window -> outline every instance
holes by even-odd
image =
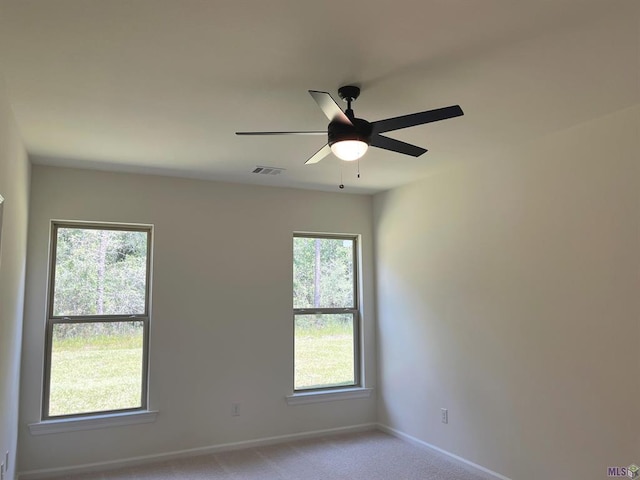
[[[304,391],[356,386],[360,385],[358,290],[357,259],[357,238],[353,236],[340,236],[295,234],[293,240],[293,264],[294,364],[294,391]]]
[[[4,203],[4,199],[0,194],[0,255],[1,253],[1,243],[2,233],[3,215]],[[1,259],[1,254],[0,257]]]
[[[151,241],[151,226],[66,223],[53,222],[52,229],[44,386],[43,419],[142,410],[147,408],[147,368],[149,328],[149,296]]]

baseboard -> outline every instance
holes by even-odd
[[[313,431],[262,438],[258,439],[216,445],[135,457],[125,459],[85,464],[73,466],[18,472],[18,480],[29,480],[44,479],[60,475],[75,474],[108,470],[117,468],[134,466],[163,461],[221,452],[281,443],[298,440],[314,438],[336,434],[352,433],[378,429],[378,425],[374,423],[367,423],[358,425]]]
[[[493,477],[498,480],[511,480],[511,479],[498,473],[445,450],[405,433],[382,424],[376,424],[379,430],[419,446],[431,449],[447,456],[462,464],[469,466]]]

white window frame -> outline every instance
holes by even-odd
[[[118,417],[128,414],[137,414],[148,411],[149,330],[150,324],[151,280],[152,251],[153,243],[153,225],[117,223],[66,221],[53,220],[51,223],[50,236],[49,271],[45,344],[42,408],[42,422],[73,420],[81,420],[88,417],[104,418],[111,416]],[[143,322],[143,350],[141,382],[140,407],[68,414],[64,415],[49,415],[51,384],[51,367],[54,325],[74,322],[83,323],[90,323]],[[54,302],[57,234],[59,228],[68,228],[147,232],[147,246],[145,296],[145,308],[143,314],[129,315],[95,315],[57,316],[53,314]]]
[[[2,235],[3,217],[4,203],[4,199],[1,194],[0,197],[0,260],[1,262],[2,244]]]
[[[293,392],[295,397],[301,398],[307,395],[311,395],[341,391],[348,391],[362,388],[361,333],[361,324],[359,282],[360,273],[359,252],[360,236],[355,234],[339,234],[294,232],[293,238],[304,238],[342,240],[348,240],[353,242],[353,306],[348,308],[293,308],[293,319],[294,329],[293,333],[294,351],[295,352],[295,319],[297,315],[330,314],[339,314],[352,313],[353,320],[354,383],[350,384],[334,385],[299,389],[295,389],[295,353],[293,367]],[[307,403],[302,400],[295,403]]]

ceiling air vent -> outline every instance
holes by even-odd
[[[274,167],[258,166],[252,171],[252,173],[264,175],[278,175],[282,173],[282,172],[286,169]]]

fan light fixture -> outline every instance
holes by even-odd
[[[368,144],[366,142],[359,140],[345,140],[336,142],[331,145],[331,150],[339,159],[346,161],[354,161],[362,157],[366,152],[368,148]]]

